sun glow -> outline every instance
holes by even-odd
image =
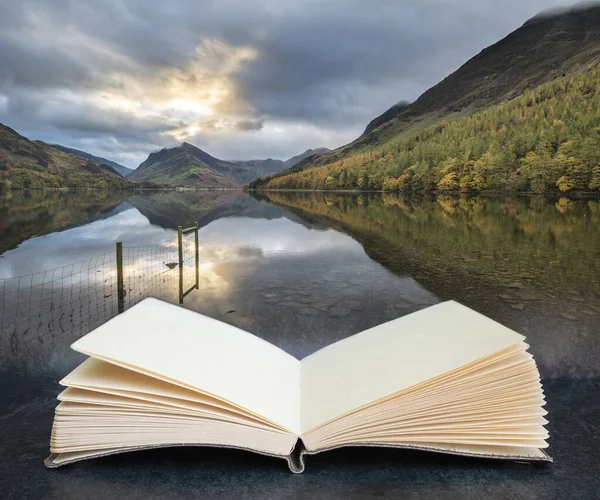
[[[243,118],[253,111],[252,107],[237,94],[233,74],[244,65],[257,58],[258,54],[254,48],[246,46],[232,46],[218,39],[204,39],[191,55],[187,63],[182,66],[166,68],[155,74],[144,75],[142,71],[115,74],[111,78],[111,84],[102,90],[89,95],[92,106],[102,109],[114,111],[142,120],[150,119],[155,123],[165,124],[163,134],[170,136],[179,141],[189,138],[202,131],[214,131],[232,128]]]
[[[165,105],[166,109],[175,112],[193,113],[197,115],[206,116],[212,116],[214,113],[209,104],[191,99],[187,98],[177,98],[166,102]]]

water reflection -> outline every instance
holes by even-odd
[[[121,240],[126,248],[126,284],[128,305],[150,295],[177,303],[178,281],[176,238],[176,225],[200,224],[200,288],[187,297],[184,306],[249,330],[300,358],[346,336],[442,300],[455,299],[527,335],[543,376],[599,376],[600,372],[600,205],[598,201],[545,200],[540,198],[403,198],[399,196],[276,192],[253,197],[240,193],[185,193],[163,192],[131,195],[72,193],[37,193],[0,200],[7,213],[0,223],[0,234],[11,236],[0,261],[0,278],[50,269],[104,254],[114,256],[114,241]],[[67,346],[92,326],[85,308],[88,297],[69,288],[68,307],[77,307],[82,316],[62,315],[58,326],[48,327],[41,315],[36,325],[0,337],[0,368],[25,372],[48,371],[60,376],[80,360]],[[110,263],[92,281],[94,303],[109,317],[115,310],[114,265]],[[185,288],[195,280],[191,249],[186,249]]]
[[[510,198],[404,197],[392,195],[343,195],[316,193],[288,193],[274,192],[260,197],[288,209],[309,221],[327,225],[348,234],[361,243],[370,257],[397,273],[411,276],[442,300],[454,299],[526,335],[543,376],[600,376],[600,202],[596,200],[549,200],[542,198]]]
[[[236,217],[217,221],[201,230],[201,260],[210,265],[210,273],[201,272],[200,291],[187,297],[184,306],[223,320],[257,334],[298,357],[303,357],[320,348],[351,334],[437,302],[437,298],[410,278],[397,276],[367,257],[362,247],[352,238],[333,230],[317,230],[303,226],[284,218],[271,221]]]
[[[16,311],[21,321],[18,326],[0,339],[0,367],[23,372],[51,371],[60,375],[81,359],[67,348],[70,343],[116,313],[116,267],[114,258],[103,259],[101,266],[83,264],[83,269],[68,265],[99,254],[114,256],[114,240],[124,242],[124,269],[127,307],[149,295],[177,303],[178,270],[170,266],[177,261],[176,230],[177,220],[190,225],[189,217],[199,221],[200,287],[186,298],[184,306],[246,329],[300,357],[348,335],[437,302],[437,298],[409,277],[398,277],[367,257],[361,245],[348,236],[319,224],[310,223],[282,208],[255,200],[240,193],[157,193],[131,197],[109,218],[82,222],[80,226],[27,240],[3,256],[1,273],[4,278],[66,265],[68,271],[51,280],[56,287],[43,282],[46,273],[37,274],[32,281],[38,285],[31,294],[28,280],[5,280],[5,290],[23,289],[9,295],[21,308],[5,306],[5,311]],[[185,289],[194,282],[193,252],[188,239],[185,252]]]
[[[131,194],[115,191],[90,191],[85,193],[68,191],[17,191],[0,193],[0,256],[7,251],[16,247],[22,242],[34,236],[39,236],[66,229],[105,218],[110,218],[126,206],[119,207]]]

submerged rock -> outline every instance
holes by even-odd
[[[427,299],[420,297],[411,296],[407,295],[400,295],[401,298],[415,305],[429,305],[431,301]]]
[[[362,302],[359,300],[347,300],[343,302],[343,306],[350,308],[352,310],[362,310],[363,308]]]
[[[303,308],[306,306],[305,305],[298,302],[290,301],[283,301],[276,304],[279,306],[287,307],[292,308]]]
[[[328,311],[331,316],[339,317],[343,317],[349,314],[351,310],[348,308],[343,307],[339,306],[334,306],[336,307],[333,307]]]
[[[316,316],[323,313],[319,310],[311,307],[307,307],[299,311],[300,314],[308,316]]]
[[[504,286],[507,288],[523,288],[523,287],[522,283],[518,282],[512,282],[514,283],[505,284]]]
[[[537,300],[540,298],[539,297],[533,294],[526,292],[520,292],[517,294],[522,300],[529,301],[533,300]]]
[[[575,321],[579,319],[577,317],[567,313],[561,312],[560,315],[564,318],[568,320]]]

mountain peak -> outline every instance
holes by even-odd
[[[327,148],[321,147],[320,148],[308,149],[304,151],[304,152],[289,159],[284,162],[286,168],[289,168],[304,160],[305,159],[314,155],[323,154],[331,151]]]
[[[525,22],[523,26],[538,22],[551,20],[571,15],[578,15],[582,14],[587,15],[589,11],[600,10],[600,3],[596,0],[591,0],[587,1],[583,1],[570,6],[556,7],[547,9],[540,12]]]

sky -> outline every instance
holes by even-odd
[[[29,138],[79,149],[136,168],[151,152],[187,141],[224,160],[286,159],[311,147],[338,147],[360,136],[368,122],[399,101],[413,100],[487,46],[498,41],[540,11],[566,4],[561,0],[267,0],[0,0],[0,122]]]

